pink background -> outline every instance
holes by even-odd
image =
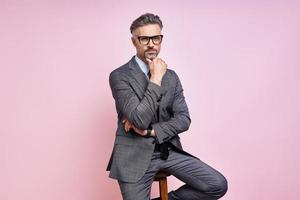
[[[84,0],[12,1],[0,0],[0,7],[0,164],[0,200],[77,200],[122,199],[116,181],[108,178],[108,174],[105,170],[113,144],[117,118],[108,82],[108,75],[112,70],[128,61],[135,52],[130,40],[129,26],[133,19],[146,12],[153,12],[161,16],[165,27],[162,31],[165,35],[161,55],[171,68],[177,71],[185,89],[185,94],[192,118],[192,123],[189,131],[181,135],[185,149],[217,169],[225,175],[229,183],[229,191],[223,199],[232,200],[273,200],[300,199],[300,159],[299,155],[300,149],[299,123],[300,111],[299,76],[300,30],[299,26],[300,4],[296,1],[125,1],[100,1]],[[169,180],[169,190],[174,189],[183,184],[172,176]],[[152,194],[157,197],[158,192],[157,183],[154,183]]]

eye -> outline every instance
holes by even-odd
[[[140,42],[143,43],[148,43],[149,39],[149,37],[140,37]]]
[[[160,40],[161,37],[159,36],[155,36],[154,35],[153,40]]]
[[[156,44],[160,44],[161,40],[162,40],[162,36],[160,35],[156,36],[153,36],[152,39],[153,43]]]

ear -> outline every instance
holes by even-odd
[[[131,39],[134,46],[136,47],[136,41],[132,35]]]

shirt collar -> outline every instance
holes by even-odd
[[[135,56],[135,59],[138,64],[140,68],[144,73],[148,78],[149,69],[149,66],[144,62],[137,56]]]

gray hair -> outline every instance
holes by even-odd
[[[133,21],[130,27],[130,32],[132,33],[138,28],[145,25],[152,24],[158,24],[160,27],[161,30],[163,27],[162,21],[158,15],[155,15],[151,13],[147,13],[142,15]]]

